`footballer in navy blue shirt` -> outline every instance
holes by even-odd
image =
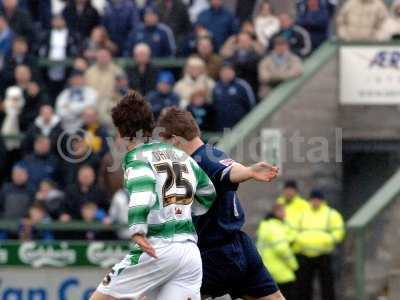
[[[236,192],[240,183],[250,179],[268,182],[277,177],[278,169],[266,163],[261,162],[249,167],[244,166],[232,160],[222,151],[213,146],[205,144],[200,138],[200,131],[194,119],[190,113],[182,109],[172,107],[164,110],[159,118],[158,125],[161,137],[191,155],[212,180],[217,192],[217,198],[210,210],[204,215],[194,220],[199,239],[198,243],[203,263],[203,279],[201,291],[203,296],[219,297],[228,293],[233,298],[272,300],[285,300],[265,266],[251,238],[245,233],[241,229],[245,221],[244,213]]]

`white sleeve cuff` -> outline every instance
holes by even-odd
[[[138,234],[146,236],[148,231],[148,225],[146,224],[134,224],[130,226],[128,230],[131,237],[132,236]]]

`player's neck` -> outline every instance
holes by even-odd
[[[132,151],[134,149],[147,142],[149,142],[150,138],[143,138],[145,139],[139,138],[141,139],[133,139],[128,143],[127,148],[128,151]]]
[[[197,137],[192,140],[184,144],[183,149],[188,155],[191,155],[204,144],[200,137]]]

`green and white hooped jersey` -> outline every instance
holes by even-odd
[[[213,184],[206,174],[190,156],[170,145],[158,142],[151,142],[138,146],[126,154],[123,160],[124,178],[124,186],[129,192],[129,206],[128,217],[129,231],[131,235],[140,233],[146,235],[150,242],[154,245],[161,241],[176,242],[191,240],[197,242],[197,237],[192,220],[192,215],[201,215],[207,212],[214,200],[216,195]]]

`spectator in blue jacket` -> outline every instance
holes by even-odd
[[[272,41],[278,36],[285,38],[289,43],[291,51],[297,55],[304,58],[310,54],[312,49],[311,41],[309,33],[305,29],[298,25],[294,24],[294,20],[290,15],[286,13],[279,14],[279,17],[281,30],[273,36]]]
[[[2,65],[3,61],[3,60],[5,56],[10,54],[14,37],[14,33],[13,32],[9,26],[8,22],[4,15],[0,14],[0,60]]]
[[[236,33],[239,29],[238,24],[231,12],[224,8],[222,4],[222,0],[211,0],[210,3],[211,6],[200,14],[197,22],[209,30],[211,33],[215,42],[216,49],[219,50],[227,38]]]
[[[215,110],[215,128],[217,131],[221,131],[225,128],[231,128],[245,116],[252,108],[256,102],[254,94],[249,84],[245,81],[237,77],[233,65],[227,62],[225,62],[220,72],[220,80],[213,89],[213,102]]]
[[[174,77],[172,73],[168,71],[163,71],[159,73],[157,81],[157,86],[155,91],[151,91],[148,95],[147,98],[151,105],[155,118],[158,118],[162,110],[167,107],[174,106],[179,106],[180,101],[179,96],[172,91],[172,88],[174,84]]]
[[[144,23],[130,33],[127,41],[124,53],[125,56],[130,56],[135,45],[139,43],[143,43],[148,44],[151,49],[153,57],[167,57],[174,56],[176,52],[176,45],[174,35],[170,27],[164,24],[159,22],[159,16],[158,12],[155,8],[150,6],[145,9],[144,18]]]
[[[130,32],[138,27],[140,21],[139,16],[139,12],[134,1],[128,0],[109,0],[108,6],[106,8],[102,20],[105,27],[112,41],[118,45],[120,52],[122,52],[126,39]]]
[[[297,24],[301,26],[305,29],[310,33],[312,48],[314,50],[317,48],[327,39],[330,20],[328,7],[323,3],[320,2],[320,0],[307,0],[306,4],[298,11],[297,20]]]
[[[42,181],[46,179],[54,180],[61,174],[58,174],[58,162],[55,156],[51,155],[51,143],[49,138],[44,136],[40,136],[35,139],[34,145],[34,150],[32,154],[26,156],[21,163],[26,169],[29,175],[30,184],[36,189],[37,189]]]

